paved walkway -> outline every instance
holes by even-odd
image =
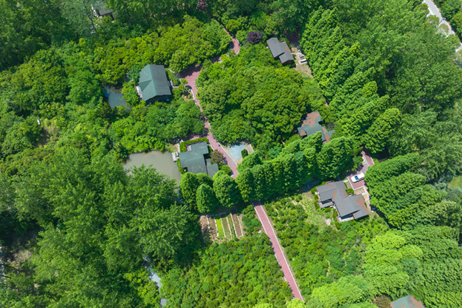
[[[281,247],[264,208],[258,201],[253,201],[254,207],[266,233],[271,241],[275,254],[283,272],[285,279],[292,291],[294,298],[303,299],[297,285],[288,263],[284,255]],[[202,137],[207,136],[212,149],[220,151],[224,156],[226,162],[230,167],[233,173],[234,179],[238,173],[236,163],[222,147],[220,143],[216,139],[210,132],[210,124],[205,117],[203,117],[205,124],[206,131],[200,135],[189,136],[188,140],[196,139]],[[199,101],[196,96],[197,91],[196,82],[201,70],[202,65],[197,65],[199,66],[192,67],[185,70],[180,73],[181,78],[187,79],[187,85],[191,91],[196,105],[200,107],[202,113],[202,108]],[[238,54],[240,47],[238,42],[234,37],[231,44],[231,48]],[[221,56],[217,61],[221,62]]]
[[[237,167],[236,163],[222,147],[210,131],[210,124],[204,116],[204,119],[206,131],[201,135],[196,135],[188,138],[191,139],[196,139],[200,137],[206,136],[212,149],[217,150],[223,154],[225,162],[231,169],[233,174],[231,175],[235,178],[238,174]],[[202,108],[196,96],[197,92],[196,81],[201,71],[202,65],[197,65],[199,66],[192,67],[185,70],[180,73],[181,78],[187,79],[188,85],[191,91],[196,105],[198,105],[202,113],[203,112]],[[238,41],[233,37],[231,44],[231,48],[235,51],[236,55],[239,52],[240,48]],[[221,57],[217,59],[220,61]]]
[[[299,298],[297,299],[304,300],[297,285],[296,281],[287,261],[270,221],[262,204],[258,201],[253,201],[254,208],[261,222],[265,232],[269,238],[272,244],[277,260],[280,265],[284,275],[284,277],[292,291],[294,298]]]
[[[447,25],[449,29],[448,35],[454,35],[457,37],[451,26],[447,20],[443,17],[439,9],[432,0],[423,0],[422,4],[423,3],[427,4],[429,10],[429,14],[426,16],[433,15],[437,17],[438,17],[439,21],[440,21],[438,25],[439,26],[443,24]],[[462,44],[455,50],[457,51],[462,49]]]

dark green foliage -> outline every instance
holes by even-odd
[[[322,99],[315,83],[310,79],[304,78],[296,71],[278,67],[271,60],[270,52],[261,45],[254,45],[245,50],[244,48],[237,57],[232,57],[221,63],[215,63],[202,72],[198,80],[201,87],[199,93],[204,112],[211,124],[213,132],[219,141],[229,143],[244,139],[249,139],[259,149],[267,151],[278,141],[286,140],[290,137],[294,127],[311,106],[317,106]],[[264,66],[259,57],[262,53],[268,58],[266,63],[271,66]],[[253,58],[256,52],[257,58]]]
[[[242,198],[237,186],[236,182],[233,177],[228,176],[224,171],[220,171],[214,175],[213,182],[214,180],[213,188],[216,196],[219,201],[223,206],[227,207],[231,207],[235,205],[240,202]]]
[[[355,147],[354,139],[350,138],[346,138],[343,137],[334,139],[331,142],[324,144],[320,152],[316,154],[317,165],[319,172],[320,178],[334,178],[339,175],[341,171],[353,167],[353,163],[352,158],[358,151]]]
[[[202,213],[207,212],[214,212],[214,211],[216,207],[219,203],[212,188],[209,186],[205,184],[201,184],[198,188],[196,192],[196,202],[198,211]]]
[[[181,194],[186,203],[192,208],[190,209],[196,209],[196,192],[200,184],[195,173],[187,172],[181,175],[180,188]]]
[[[412,152],[420,152],[425,163],[419,167],[428,180],[435,179],[446,171],[460,172],[460,145],[458,125],[460,111],[454,102],[462,96],[460,89],[460,74],[451,57],[454,50],[451,38],[442,39],[440,34],[435,33],[435,29],[424,24],[424,15],[412,11],[414,4],[394,0],[385,2],[375,1],[360,4],[353,1],[334,1],[333,6],[318,10],[309,15],[300,43],[307,57],[314,76],[329,101],[329,107],[318,108],[326,122],[337,122],[336,136],[351,136],[374,152],[381,151],[389,147],[393,156],[402,155]],[[445,1],[448,8],[457,2],[460,11],[460,1]],[[385,16],[395,16],[391,20]]]
[[[381,185],[384,181],[388,180],[392,177],[397,176],[407,171],[412,171],[417,165],[419,160],[419,156],[416,152],[412,154],[408,154],[403,156],[399,156],[368,168],[367,172],[365,175],[365,180],[367,183],[368,187],[372,189],[378,185]]]
[[[240,192],[244,201],[247,202],[256,198],[255,195],[255,182],[253,174],[251,170],[247,169],[240,173],[239,173],[236,179],[236,182],[238,186]]]
[[[292,296],[290,289],[284,280],[269,240],[265,234],[258,234],[243,239],[230,241],[220,245],[214,244],[204,251],[199,263],[188,270],[174,269],[162,278],[163,287],[161,293],[164,298],[168,298],[167,307],[217,307],[226,303],[226,307],[246,307],[251,308],[259,302],[270,302],[278,306],[283,306]]]
[[[249,154],[247,149],[243,149],[241,152],[242,159],[243,158],[244,158],[248,156]]]
[[[22,220],[35,220],[41,229],[33,265],[30,269],[28,287],[16,294],[16,301],[27,300],[61,305],[98,305],[135,306],[150,302],[156,298],[157,289],[149,279],[143,263],[143,255],[154,261],[153,265],[165,269],[174,264],[179,264],[189,259],[196,246],[199,233],[198,226],[186,207],[174,203],[176,183],[152,169],[133,169],[130,176],[114,158],[109,156],[99,159],[91,159],[74,149],[56,151],[45,161],[39,161],[23,170],[23,174],[7,179],[12,188],[9,201],[17,213],[17,217]],[[8,288],[17,290],[19,280],[10,280]],[[21,274],[13,271],[8,274],[20,278]],[[145,297],[146,292],[150,294],[150,298]],[[133,275],[139,276],[133,281]],[[6,306],[15,306],[10,302]],[[108,297],[101,297],[104,292]]]
[[[242,220],[244,224],[246,227],[246,233],[250,235],[258,233],[261,229],[261,224],[253,207],[254,206],[250,204],[242,210],[243,216]]]
[[[210,153],[210,156],[212,164],[220,164],[220,166],[223,162],[224,155],[219,151],[217,150],[215,150]]]
[[[205,184],[212,188],[213,186],[213,179],[207,174],[203,173],[199,173],[195,175],[198,181],[199,185]]]

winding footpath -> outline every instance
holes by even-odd
[[[284,277],[292,291],[293,297],[303,300],[294,276],[291,270],[288,262],[284,254],[275,232],[263,206],[259,201],[253,201],[253,205],[265,232],[271,241],[275,255],[283,273]],[[205,136],[208,138],[211,148],[219,151],[223,154],[226,161],[233,173],[234,179],[238,173],[236,164],[234,161],[222,147],[210,131],[210,124],[205,117],[203,117],[206,129],[205,133],[201,135],[195,135],[188,138],[190,140]],[[202,112],[202,108],[196,96],[197,91],[196,82],[202,68],[202,65],[198,65],[187,69],[180,73],[181,78],[188,80],[186,85],[190,88],[196,104]],[[231,44],[231,47],[238,55],[240,48],[238,41],[233,37]],[[217,60],[221,62],[221,57]]]

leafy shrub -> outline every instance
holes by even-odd
[[[178,157],[177,161],[176,161],[179,172],[182,174],[186,173],[188,171],[186,171],[181,167],[181,163],[179,158]]]
[[[139,65],[135,64],[128,70],[127,75],[131,81],[132,81],[136,84],[138,84],[139,80],[139,75],[141,68]]]
[[[227,174],[229,174],[233,171],[232,170],[228,165],[221,165],[220,164],[219,169],[223,171]]]
[[[241,152],[242,159],[243,158],[244,158],[248,156],[248,150],[247,149],[243,149]]]
[[[347,194],[354,194],[354,190],[352,189],[348,189],[346,190]]]

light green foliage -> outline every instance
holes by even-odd
[[[126,41],[119,40],[102,47],[96,48],[94,58],[93,67],[100,72],[100,79],[112,84],[116,84],[124,76],[127,71],[135,65],[137,65],[141,68],[148,64],[162,64],[168,66],[173,70],[179,72],[187,67],[203,60],[211,58],[225,51],[231,39],[218,23],[215,21],[205,24],[195,18],[189,17],[185,17],[184,23],[176,25],[172,27],[160,27],[159,32],[154,31],[141,37],[133,38]]]
[[[124,83],[122,90],[122,93],[126,102],[129,106],[134,107],[138,105],[140,101],[137,92],[135,88],[135,83],[133,82]]]
[[[348,303],[352,303],[360,301],[364,301],[371,298],[371,293],[369,284],[365,281],[363,277],[359,276],[346,276],[340,278],[337,282],[323,286],[324,287],[317,288],[313,291],[312,296],[319,299],[323,303],[323,307],[329,308],[338,307],[338,304],[347,302]]]
[[[367,219],[360,222],[342,222],[340,231],[330,227],[321,228],[317,225],[311,224],[313,217],[299,204],[295,204],[286,197],[277,201],[265,204],[265,208],[275,226],[280,243],[284,248],[297,279],[303,296],[307,297],[315,287],[319,287],[345,276],[359,274],[362,261],[360,255],[363,245],[367,245],[375,235],[385,232],[387,228],[382,219]],[[357,296],[361,298],[369,296],[360,292]],[[305,204],[305,207],[312,206],[312,204]],[[324,225],[324,218],[322,224]]]
[[[304,308],[304,302],[299,299],[293,299],[287,304],[287,308]]]
[[[219,203],[212,188],[209,186],[205,184],[201,184],[197,189],[196,194],[196,202],[198,211],[202,213],[205,212],[214,212],[215,208],[218,204]]]
[[[203,306],[207,304],[218,308],[225,300],[231,305],[242,307],[253,307],[259,302],[269,302],[279,307],[284,305],[292,296],[290,289],[284,280],[270,243],[266,235],[258,234],[238,240],[232,240],[220,245],[214,244],[206,249],[199,262],[188,270],[174,269],[162,278],[163,286],[161,290],[162,297],[168,298],[166,307],[180,307],[188,302],[194,307]],[[198,290],[196,297],[189,294],[193,290]]]
[[[172,102],[147,107],[141,104],[134,108],[128,116],[113,123],[109,133],[114,136],[116,152],[123,157],[129,153],[133,152],[146,151],[157,148],[155,145],[157,141],[164,143],[169,141],[176,136],[181,137],[185,137],[189,132],[200,133],[204,131],[204,125],[200,118],[200,108],[191,101],[186,101],[181,98]],[[139,101],[137,95],[135,100]]]

